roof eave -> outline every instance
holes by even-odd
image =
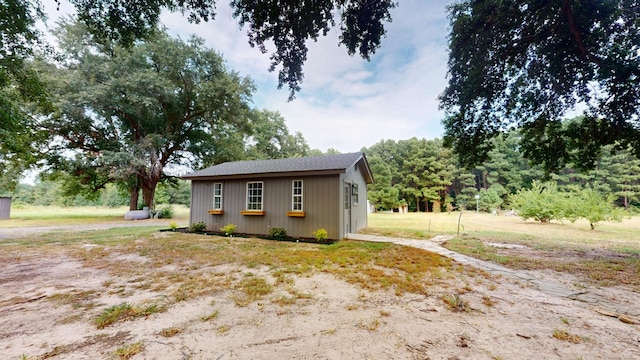
[[[251,179],[262,178],[287,177],[310,176],[324,176],[341,174],[346,172],[346,169],[332,169],[328,170],[322,170],[300,171],[276,172],[250,173],[242,174],[216,175],[208,175],[186,176],[181,177],[181,179],[186,180],[206,181],[217,180]]]

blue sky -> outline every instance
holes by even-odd
[[[184,39],[193,34],[205,39],[208,46],[222,53],[230,68],[252,78],[258,87],[254,97],[254,106],[281,112],[291,132],[301,132],[311,147],[326,151],[329,147],[344,152],[356,151],[385,139],[399,140],[414,137],[432,139],[443,135],[442,120],[443,114],[438,108],[437,97],[446,87],[447,41],[448,23],[445,6],[451,1],[431,1],[399,0],[399,6],[392,10],[393,23],[387,25],[387,35],[381,47],[369,62],[357,56],[348,56],[345,47],[338,47],[338,34],[333,30],[327,36],[309,44],[308,59],[304,67],[305,79],[294,101],[288,102],[288,88],[277,90],[277,72],[269,73],[269,55],[249,46],[245,31],[239,28],[224,0],[218,0],[216,20],[197,25],[191,24],[180,14],[163,13],[161,20],[171,33]],[[45,0],[50,26],[57,17],[73,8],[63,0],[60,12],[56,12],[54,0]]]

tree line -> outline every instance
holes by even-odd
[[[369,186],[368,199],[379,210],[390,210],[406,204],[410,211],[444,211],[456,209],[477,209],[484,211],[507,209],[513,205],[509,198],[522,190],[531,190],[534,183],[551,182],[561,192],[577,191],[583,189],[592,189],[621,207],[627,208],[640,206],[640,160],[628,149],[617,149],[613,146],[604,147],[595,161],[595,168],[587,171],[568,163],[558,172],[546,172],[541,165],[532,165],[524,156],[521,145],[522,136],[517,130],[493,138],[488,159],[471,169],[461,166],[455,153],[444,145],[441,139],[430,140],[414,138],[400,141],[384,140],[362,150],[366,153],[376,182]],[[566,124],[581,120],[573,119]]]

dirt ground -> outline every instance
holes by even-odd
[[[291,286],[304,297],[292,304],[284,304],[274,300],[281,296],[277,291],[259,301],[240,306],[234,301],[232,289],[174,304],[166,311],[115,323],[102,329],[96,328],[95,319],[107,307],[123,303],[138,304],[155,301],[164,295],[150,287],[138,286],[140,280],[127,275],[113,276],[103,269],[85,267],[80,261],[60,253],[27,252],[0,264],[0,353],[4,359],[117,359],[116,351],[137,343],[141,351],[131,359],[504,359],[640,359],[640,325],[627,323],[599,313],[588,304],[542,293],[519,280],[490,276],[453,279],[426,295],[407,294],[399,296],[391,292],[370,292],[354,286],[326,273],[318,273],[309,277],[294,277]],[[637,292],[621,287],[595,289],[598,293],[623,306],[637,304],[640,300]],[[222,265],[193,271],[215,274],[257,274],[275,282],[269,270]],[[584,286],[571,276],[539,270],[536,275],[574,287]],[[443,296],[455,296],[468,302],[462,312],[453,311],[443,300]],[[144,269],[146,262],[144,256],[127,254],[116,260],[134,262]]]

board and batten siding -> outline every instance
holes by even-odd
[[[352,205],[351,208],[351,232],[354,233],[368,226],[367,199],[367,184],[363,173],[362,162],[359,162],[345,171],[346,172],[340,176],[340,198],[342,202],[344,194],[344,184],[346,183],[358,185],[359,195],[358,204],[353,204],[353,198],[351,198]],[[341,236],[346,237],[346,230],[344,211],[344,206],[341,204],[340,208],[342,209],[340,219],[341,223],[339,227],[343,230]]]
[[[276,178],[270,177],[246,179],[223,180],[219,181],[211,180],[192,180],[190,223],[204,222],[208,231],[218,231],[222,227],[230,223],[237,225],[236,232],[250,234],[267,235],[270,227],[284,228],[289,236],[296,237],[313,237],[313,232],[320,228],[326,229],[330,239],[341,239],[344,234],[340,231],[341,221],[340,190],[342,186],[338,175],[310,176]],[[246,209],[246,183],[256,181],[263,181],[263,210],[266,215],[242,215],[241,211]],[[303,211],[307,213],[305,217],[288,217],[286,213],[292,211],[292,180],[303,180]],[[213,208],[214,183],[223,183],[222,215],[212,215],[207,212]]]

